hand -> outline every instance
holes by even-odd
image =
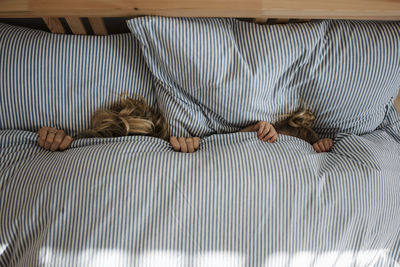
[[[313,146],[314,150],[318,153],[322,152],[326,152],[330,151],[333,146],[333,140],[331,139],[326,138],[324,139],[318,140],[317,142],[313,144]]]
[[[275,129],[270,123],[262,121],[261,121],[254,125],[253,126],[253,131],[256,131],[259,139],[265,142],[267,141],[271,143],[275,142],[278,136],[278,134]]]
[[[173,135],[170,139],[170,143],[175,151],[180,152],[188,153],[192,153],[198,150],[200,141],[200,139],[199,137],[187,138],[181,137],[177,138],[174,136]]]
[[[39,146],[44,148],[47,150],[55,151],[58,150],[62,151],[68,148],[73,140],[71,136],[66,136],[63,130],[58,130],[55,128],[43,127],[42,126],[37,133],[39,134]]]

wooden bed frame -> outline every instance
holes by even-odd
[[[95,17],[128,17],[140,15],[189,16],[215,17],[290,18],[305,18],[366,19],[400,20],[400,1],[396,0],[0,0],[0,17],[58,17],[62,16]]]
[[[249,18],[258,23],[280,23],[308,21],[312,19],[351,19],[374,20],[400,20],[400,0],[0,0],[0,18],[42,18],[49,30],[54,33],[67,33],[66,28],[60,17],[64,18],[72,34],[88,34],[88,27],[96,35],[107,35],[108,31],[104,23],[103,17],[131,17],[145,15],[211,17],[226,17]],[[400,116],[400,91],[395,103]],[[89,26],[85,27],[82,18],[88,18]]]

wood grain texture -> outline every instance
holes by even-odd
[[[29,5],[27,12],[21,12],[12,4],[13,0],[0,0],[6,2],[0,6],[0,17],[62,17],[66,16],[89,17],[125,17],[143,15],[188,16],[223,17],[277,18],[337,18],[360,19],[377,19],[400,20],[400,0],[301,0],[184,0],[71,0],[16,0],[20,1],[27,1]]]
[[[68,25],[73,33],[79,35],[87,35],[86,30],[83,24],[81,19],[78,17],[67,17],[65,18],[68,24]]]
[[[104,22],[102,18],[89,18],[89,22],[93,31],[95,35],[107,35],[107,30],[105,26]]]
[[[62,24],[58,18],[50,17],[43,17],[43,20],[49,29],[52,33],[63,34],[65,33],[65,30]]]
[[[29,11],[29,0],[0,0],[0,12],[14,12],[25,11]]]

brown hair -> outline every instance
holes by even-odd
[[[165,119],[162,114],[154,110],[152,107],[148,106],[144,98],[140,95],[138,100],[133,99],[125,94],[121,94],[119,100],[113,103],[109,109],[100,109],[95,112],[92,117],[92,128],[86,131],[83,135],[86,137],[115,137],[133,135],[144,135],[167,139],[167,128]]]
[[[289,114],[285,115],[287,118],[280,121],[274,124],[276,131],[280,134],[284,134],[294,136],[304,140],[311,144],[313,144],[319,140],[318,135],[312,130],[311,126],[315,118],[314,114],[309,110],[304,108],[298,110]]]

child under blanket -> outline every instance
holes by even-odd
[[[92,117],[92,128],[83,133],[81,137],[115,137],[133,135],[144,135],[156,137],[168,140],[167,127],[164,116],[149,106],[143,97],[135,100],[123,94],[118,101],[112,104],[111,108],[97,110]],[[277,122],[273,125],[265,121],[261,121],[256,124],[247,127],[241,130],[241,132],[256,132],[259,139],[265,142],[275,142],[279,134],[290,135],[304,140],[312,145],[317,153],[330,151],[333,145],[333,139],[319,139],[316,133],[312,130],[311,125],[315,117],[310,110],[301,109],[286,116],[287,118]],[[40,146],[48,150],[54,151],[67,149],[73,141],[72,137],[65,134],[63,130],[59,130],[55,128],[43,127],[38,131],[39,137],[38,142]],[[174,150],[186,153],[192,153],[199,149],[200,137],[189,138],[170,136],[169,141]]]
[[[289,114],[282,116],[287,118],[277,122],[273,125],[263,121],[261,121],[256,124],[247,127],[241,130],[243,132],[249,132],[256,131],[258,138],[264,141],[274,142],[277,139],[278,133],[281,134],[293,136],[301,139],[311,144],[317,153],[330,151],[333,145],[333,140],[328,138],[320,139],[313,129],[311,127],[312,123],[315,119],[315,117],[311,111],[303,108]]]

